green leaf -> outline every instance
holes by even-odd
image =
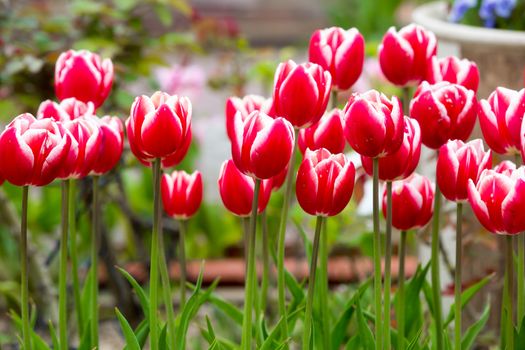
[[[162,24],[164,27],[168,27],[172,24],[173,18],[169,7],[167,7],[161,4],[155,4],[153,8],[159,20]]]
[[[262,344],[260,350],[268,350],[275,349],[275,345],[274,343],[277,339],[277,338],[280,333],[282,325],[287,321],[285,319],[281,317],[279,321],[275,327],[266,339]]]
[[[360,338],[358,334],[356,334],[347,342],[345,346],[345,350],[354,350],[360,348]]]
[[[129,350],[141,350],[141,347],[132,328],[126,319],[118,309],[119,308],[115,308],[115,311],[125,338],[126,344],[126,348]]]
[[[59,349],[59,342],[55,328],[53,324],[50,319],[50,321],[48,323],[50,334],[52,341],[53,349]]]
[[[167,322],[162,329],[159,336],[159,350],[168,350],[167,339]]]
[[[91,350],[91,335],[90,318],[83,320],[87,323],[84,326],[84,330],[82,334],[82,338],[80,339],[80,343],[78,349],[79,350]]]
[[[34,350],[51,350],[50,348],[44,340],[31,328],[30,331],[32,344]],[[22,334],[22,320],[20,316],[13,311],[11,310],[9,314],[20,334]]]
[[[461,343],[461,350],[467,350],[471,348],[476,338],[481,331],[485,326],[488,320],[490,313],[490,304],[487,304],[480,318],[473,324],[468,328],[463,337]],[[515,344],[520,344],[519,342]],[[525,344],[525,341],[524,343],[521,344]]]
[[[420,338],[422,333],[423,333],[423,327],[421,327],[414,337],[412,339],[407,348],[407,350],[414,350],[419,349],[418,344]]]
[[[149,322],[148,318],[145,318],[137,327],[135,331],[136,336],[138,341],[141,348],[141,350],[144,346],[148,337],[150,328],[149,327]],[[124,349],[127,350],[129,349]]]
[[[521,321],[521,326],[518,332],[518,329],[515,329],[515,333],[514,331],[515,336],[515,340],[514,344],[525,344],[525,315]]]
[[[82,287],[81,296],[81,301],[82,315],[84,315],[84,320],[85,324],[78,327],[86,327],[90,323],[86,320],[91,314],[91,298],[92,282],[93,278],[92,277],[91,268],[89,268],[84,282],[84,286]],[[82,333],[83,335],[86,333]]]
[[[138,297],[141,307],[146,319],[148,319],[149,311],[149,299],[147,295],[143,289],[137,281],[125,270],[124,269],[117,266],[117,268],[128,281],[130,283]]]
[[[430,262],[424,268],[418,267],[414,275],[407,284],[405,290],[405,300],[406,300],[404,309],[405,317],[405,334],[407,339],[412,339],[417,333],[423,325],[423,313],[420,296],[428,272],[430,267]]]
[[[220,297],[215,294],[210,294],[209,301],[228,316],[239,325],[242,325],[243,319],[243,312],[234,305],[226,301]]]
[[[375,349],[375,342],[374,337],[363,314],[361,307],[360,300],[356,301],[356,311],[358,330],[361,345],[366,349]]]
[[[424,282],[423,289],[424,296],[431,316],[433,319],[434,315],[434,311],[433,294],[432,288],[429,282],[425,280]]]

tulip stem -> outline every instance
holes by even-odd
[[[382,289],[381,256],[381,237],[380,233],[379,210],[379,160],[376,156],[373,160],[373,227],[374,231],[373,242],[374,268],[374,285],[375,317],[376,350],[383,350],[382,321],[382,307],[381,295]]]
[[[390,324],[391,302],[390,298],[391,290],[391,266],[392,244],[392,181],[386,181],[387,206],[385,247],[386,246],[385,256],[384,289],[384,318],[383,325],[385,350],[391,350]]]
[[[331,92],[331,102],[332,108],[337,108],[338,106],[338,92],[334,87]]]
[[[179,220],[179,255],[180,277],[180,310],[183,310],[186,302],[186,265],[185,244],[185,238],[187,231],[188,224],[187,220]]]
[[[307,302],[306,306],[305,315],[303,337],[303,350],[307,350],[311,349],[312,323],[312,314],[314,294],[315,289],[316,275],[318,256],[320,242],[321,230],[323,225],[324,217],[318,215],[316,223],[313,246],[311,260],[308,283]]]
[[[410,87],[407,86],[402,88],[402,95],[403,111],[404,115],[409,116],[410,104]]]
[[[405,264],[406,246],[407,232],[403,230],[401,233],[399,253],[399,268],[398,285],[397,298],[398,304],[397,310],[398,336],[398,350],[405,350]]]
[[[441,296],[440,273],[439,250],[439,221],[441,201],[441,193],[436,181],[435,188],[434,209],[432,227],[431,258],[431,275],[433,296],[434,308],[434,315],[436,338],[437,343],[436,346],[436,350],[443,350],[443,340],[442,313]]]
[[[504,349],[514,350],[514,334],[513,311],[513,290],[514,286],[513,279],[514,275],[513,270],[513,263],[514,265],[513,257],[513,253],[512,236],[507,234],[506,239],[506,261],[507,295],[506,299],[507,303],[506,317],[506,348]]]
[[[159,246],[158,250],[159,268],[162,287],[162,291],[167,315],[167,328],[168,330],[167,335],[168,343],[173,344],[175,343],[175,318],[173,304],[171,284],[169,273],[168,263],[166,257],[165,252],[164,237],[161,225],[162,211],[158,203],[159,209],[156,213],[158,222],[158,228],[159,232],[158,241]],[[158,172],[156,176],[160,178],[162,177],[162,170],[157,169]],[[156,199],[160,201],[160,196]],[[181,303],[181,311],[183,307]]]
[[[517,291],[518,295],[517,300],[518,305],[517,308],[518,323],[518,327],[521,327],[521,323],[525,315],[525,293],[524,289],[525,277],[525,271],[524,267],[525,261],[525,233],[521,232],[517,237],[518,251],[517,277]]]
[[[28,259],[27,248],[28,244],[27,231],[28,197],[29,186],[24,186],[22,190],[22,202],[20,247],[21,269],[21,305],[22,331],[22,335],[24,347],[25,350],[32,350],[32,346],[30,330],[29,311],[28,268]]]
[[[245,284],[245,295],[244,312],[242,332],[241,349],[246,350],[250,350],[252,346],[252,331],[253,305],[255,300],[256,286],[255,245],[256,247],[256,225],[258,205],[259,189],[260,191],[261,180],[255,179],[252,207],[248,239],[247,264],[247,276]]]
[[[261,213],[262,245],[262,255],[263,267],[261,285],[260,311],[264,317],[266,311],[269,285],[270,263],[270,258],[268,237],[267,218],[266,209]]]
[[[462,214],[463,204],[460,202],[457,203],[456,226],[456,255],[455,278],[455,347],[457,349],[461,349],[461,319],[462,307],[461,303],[462,283]]]
[[[69,198],[68,202],[69,206],[68,213],[69,211],[69,227],[70,235],[69,252],[71,260],[72,270],[72,280],[75,308],[77,319],[77,323],[79,338],[82,338],[83,332],[84,331],[83,310],[81,302],[81,297],[79,277],[78,273],[79,269],[78,267],[77,244],[76,215],[76,181],[73,179],[69,179]]]
[[[286,287],[284,262],[285,256],[285,241],[288,212],[292,194],[295,159],[297,151],[297,137],[298,131],[295,129],[295,142],[294,146],[288,167],[288,171],[286,177],[284,191],[285,191],[280,220],[278,235],[278,250],[277,259],[278,281],[278,298],[279,314],[283,321],[281,329],[281,340],[288,338],[288,329],[286,303]],[[283,350],[289,349],[286,343]]]
[[[61,190],[62,200],[61,207],[62,211],[61,216],[61,228],[60,249],[59,272],[59,346],[60,350],[68,350],[67,333],[67,283],[68,245],[69,215],[68,211],[69,207],[69,198],[70,180],[63,180],[61,184]]]
[[[323,220],[319,253],[320,258],[319,267],[318,283],[317,281],[319,291],[318,296],[321,317],[322,327],[322,344],[325,349],[331,349],[330,340],[330,319],[328,313],[328,258],[329,252],[328,247],[327,220]]]
[[[151,243],[150,280],[149,286],[150,290],[149,326],[150,328],[150,350],[158,350],[159,343],[158,322],[158,289],[159,257],[160,235],[159,231],[160,227],[160,165],[161,167],[160,159],[156,159],[153,164],[154,180],[154,206],[153,223]]]
[[[92,189],[92,224],[91,247],[91,279],[92,277],[91,286],[91,318],[90,322],[91,328],[91,348],[98,349],[98,270],[98,258],[99,236],[99,208],[99,176],[93,176]]]

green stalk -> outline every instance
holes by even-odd
[[[405,350],[405,283],[405,263],[406,247],[407,231],[401,231],[400,247],[399,252],[399,272],[398,277],[397,306],[397,314],[396,314],[398,326],[398,350]]]
[[[518,327],[521,327],[521,323],[525,315],[525,265],[525,233],[521,232],[518,236],[516,240],[518,254],[517,273],[517,317]],[[518,167],[522,162],[520,154],[516,154],[515,158],[515,162]]]
[[[159,342],[158,313],[158,288],[159,258],[160,232],[159,234],[160,222],[160,170],[161,166],[160,159],[156,159],[153,164],[154,178],[154,207],[152,235],[151,246],[150,279],[149,283],[150,293],[149,324],[150,328],[150,350],[158,350]]]
[[[99,221],[100,217],[99,206],[99,188],[98,184],[99,180],[99,176],[93,176],[93,180],[92,187],[93,185],[92,219],[91,254],[91,271],[92,275],[91,304],[91,348],[98,348],[98,323],[99,319],[98,310],[98,260],[99,238]]]
[[[311,349],[312,327],[312,312],[316,278],[317,263],[320,241],[321,229],[324,221],[324,217],[318,216],[316,221],[316,225],[311,260],[309,276],[308,283],[307,302],[306,306],[305,315],[303,335],[303,342],[302,346],[303,350],[307,350]]]
[[[262,259],[263,265],[261,285],[260,310],[261,314],[264,316],[266,312],[269,284],[270,264],[269,241],[267,223],[267,215],[265,209],[261,214],[261,220],[262,228],[261,226],[262,242]]]
[[[402,93],[403,111],[404,115],[409,116],[410,102],[410,87],[407,86],[402,88]]]
[[[506,316],[506,312],[508,305],[508,278],[507,276],[508,272],[505,268],[504,277],[504,282],[502,295],[503,295],[501,304],[500,317],[500,348],[504,350],[505,348],[507,328],[506,325],[507,321]],[[506,247],[506,240],[505,242],[505,249]]]
[[[440,275],[439,256],[439,222],[441,199],[441,193],[436,181],[435,190],[434,209],[432,227],[431,259],[431,272],[432,286],[434,305],[434,318],[436,330],[436,337],[437,341],[436,348],[438,350],[443,350],[443,329],[441,295]]]
[[[253,305],[255,300],[256,286],[255,248],[256,234],[256,224],[258,205],[259,190],[260,188],[261,180],[255,179],[254,191],[250,221],[249,240],[247,256],[247,276],[245,284],[245,295],[244,312],[242,332],[241,349],[246,350],[251,349],[252,343],[252,329]]]
[[[292,194],[295,159],[297,151],[297,139],[298,131],[295,129],[295,143],[288,167],[288,172],[286,177],[284,191],[285,191],[279,226],[278,237],[277,267],[278,275],[278,302],[280,319],[281,318],[285,320],[282,324],[281,340],[287,339],[288,335],[287,313],[286,306],[286,287],[284,262],[285,256],[285,243],[286,227],[290,202]],[[288,350],[288,346],[286,343],[283,350]]]
[[[332,108],[337,108],[338,106],[338,92],[334,87],[331,92],[331,102]]]
[[[391,312],[391,302],[390,298],[391,290],[391,266],[392,244],[392,181],[386,181],[387,205],[386,230],[386,238],[385,264],[384,287],[384,310],[383,333],[385,349],[390,350],[391,348],[390,326]]]
[[[462,208],[462,203],[458,201],[457,206],[456,221],[456,256],[455,279],[455,343],[456,349],[461,349],[461,339],[462,341],[461,332],[461,315],[462,311],[461,304],[462,282]]]
[[[69,207],[69,196],[70,180],[63,180],[61,184],[62,203],[61,224],[60,254],[59,267],[59,346],[60,350],[68,350],[67,329],[67,283],[68,245],[69,215],[68,211]]]
[[[185,244],[185,238],[187,231],[188,224],[187,220],[179,220],[179,255],[180,277],[180,307],[181,311],[184,307],[186,302],[186,267]]]
[[[29,311],[28,268],[28,258],[27,249],[28,245],[27,238],[27,226],[28,192],[28,186],[24,186],[22,190],[22,202],[21,225],[20,250],[21,266],[21,307],[22,329],[22,334],[24,350],[32,350],[32,346],[30,330]]]
[[[377,157],[373,159],[373,226],[374,230],[373,243],[374,267],[374,289],[375,311],[375,318],[376,350],[383,350],[382,318],[382,303],[381,299],[382,285],[381,262],[381,241],[379,215],[379,172],[379,160]]]
[[[328,252],[329,254],[328,245],[327,224],[327,220],[323,220],[319,253],[320,264],[319,268],[318,281],[316,282],[318,286],[318,298],[320,310],[322,326],[322,342],[325,349],[331,349],[330,340],[330,319],[328,313]]]
[[[69,216],[70,246],[69,251],[72,268],[72,281],[76,315],[77,317],[77,325],[79,336],[81,339],[84,329],[84,322],[81,299],[81,291],[79,279],[79,268],[77,252],[77,241],[76,218],[76,180],[70,178],[69,183],[69,210],[68,208]]]
[[[514,287],[513,257],[512,236],[507,234],[506,239],[506,262],[507,292],[507,307],[506,316],[507,316],[506,323],[506,350],[514,350],[514,333],[513,310],[513,297],[512,295]]]

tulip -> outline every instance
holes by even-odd
[[[334,87],[340,90],[347,90],[358,80],[363,68],[365,52],[365,43],[363,37],[356,28],[345,30],[339,27],[332,27],[330,28],[316,30],[311,37],[309,47],[309,61],[318,64],[326,70],[330,72]]]
[[[449,56],[439,59],[434,56],[429,67],[428,75],[426,80],[431,84],[437,83],[443,81],[447,81],[451,83],[461,85],[477,93],[480,78],[478,69],[476,63],[467,59],[460,59],[455,56]]]
[[[48,100],[45,101],[40,104],[37,113],[37,119],[51,118],[57,121],[64,122],[73,120],[83,116],[93,116],[95,112],[95,108],[93,102],[87,102],[85,103],[75,98],[67,98],[58,103]]]
[[[344,109],[344,130],[345,136],[350,145],[355,151],[361,155],[374,158],[381,157],[391,154],[398,150],[403,141],[404,121],[401,106],[399,99],[395,96],[390,100],[384,95],[374,90],[361,94],[353,94],[350,98]]]
[[[168,174],[164,174],[161,181],[161,190],[164,208],[167,214],[172,217],[179,219],[187,219],[193,216],[197,211],[201,205],[203,194],[203,185],[201,173],[197,171],[190,175],[183,171],[174,171],[171,175]]]
[[[95,175],[102,175],[114,168],[120,159],[123,149],[123,142],[124,138],[122,121],[117,117],[106,116],[98,120],[99,126],[99,130],[101,134],[101,142],[96,160],[92,168],[92,173]]]
[[[270,115],[272,107],[272,100],[258,95],[245,95],[242,99],[237,97],[231,97],[227,100],[225,109],[226,121],[226,128],[227,134],[230,140],[234,140],[234,124],[235,114],[239,112],[243,121],[254,111],[260,111]]]
[[[226,208],[235,215],[242,217],[249,217],[253,201],[254,183],[254,179],[242,173],[236,166],[232,159],[223,163],[221,167],[218,183],[220,195],[223,203]],[[264,211],[270,198],[272,186],[271,185],[271,180],[263,180],[260,188],[258,204],[258,214]]]
[[[479,117],[480,125],[484,138],[490,148],[495,152],[501,154],[519,154],[522,147],[520,130],[521,132],[523,117],[525,113],[525,89],[517,91],[501,87],[499,87],[493,92],[492,92],[487,100],[480,100],[478,113]]]
[[[272,190],[275,191],[279,190],[283,185],[286,179],[288,172],[288,167],[290,166],[288,166],[285,168],[278,174],[272,178]]]
[[[439,154],[437,164],[436,176],[438,185],[445,198],[455,202],[462,201],[466,201],[468,197],[468,184],[470,179],[476,184],[479,177],[484,170],[490,168],[492,164],[492,155],[490,151],[485,152],[482,140],[477,139],[466,143],[459,140],[453,140],[449,141],[439,149]]]
[[[234,129],[235,137],[232,141],[232,150],[233,160],[238,169],[245,174],[251,176],[261,179],[268,179],[277,175],[284,170],[290,161],[294,145],[294,133],[292,125],[283,118],[272,118],[262,112],[255,111],[250,114],[250,116],[243,122],[239,113],[237,113],[234,122]]]
[[[410,107],[410,116],[418,121],[421,127],[423,144],[432,149],[438,149],[449,140],[457,139],[464,141],[469,137],[472,131],[476,120],[477,108],[477,103],[474,91],[466,89],[465,87],[447,82],[441,82],[433,85],[423,82],[418,88],[412,101]]]
[[[6,128],[0,136],[0,153],[1,175],[4,179],[17,186],[26,186],[30,185],[41,186],[47,185],[56,178],[63,167],[72,145],[72,137],[62,126],[51,119],[36,120],[31,114],[26,113],[15,118]]]
[[[413,173],[419,162],[421,150],[421,130],[416,120],[404,116],[404,131],[403,142],[400,148],[393,153],[379,159],[379,179],[386,181],[400,180],[408,177]],[[361,156],[362,165],[368,175],[372,176],[373,158]]]
[[[155,159],[166,159],[187,146],[187,139],[190,132],[192,108],[189,99],[185,97],[180,97],[175,95],[171,96],[162,92],[156,92],[151,97],[141,96],[136,98],[131,108],[131,114],[126,123],[127,132],[131,150],[136,157],[144,164],[149,165]]]
[[[332,153],[343,153],[345,146],[345,141],[342,122],[343,115],[341,110],[337,109],[333,109],[333,110],[324,115],[317,123],[307,128],[300,130],[298,134],[298,145],[303,155],[308,147],[311,150],[316,150],[321,148],[325,148]]]
[[[332,81],[330,72],[326,71],[320,66],[314,63],[296,64],[294,61],[290,60],[279,65],[275,74],[273,96],[273,105],[276,116],[284,117],[296,128],[302,128],[307,127],[317,122],[321,117],[325,111],[329,100]]]
[[[392,26],[386,33],[378,49],[379,63],[384,76],[392,83],[399,86],[404,86],[418,84],[427,76],[432,57],[436,55],[437,47],[437,41],[434,34],[415,24],[411,24],[404,27],[398,32]]]
[[[70,50],[61,54],[56,62],[55,71],[55,93],[60,101],[72,97],[84,102],[92,102],[97,109],[105,100],[109,94],[113,81],[113,65],[110,59],[101,60],[100,56],[94,53],[84,50],[76,51]]]

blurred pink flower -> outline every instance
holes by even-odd
[[[201,66],[195,64],[185,65],[174,64],[170,67],[166,67],[158,68],[155,72],[157,80],[160,86],[160,90],[164,91],[171,95],[183,95],[188,97],[192,100],[198,97],[202,92],[206,83],[206,74],[204,70]]]
[[[379,84],[383,84],[388,82],[384,76],[382,72],[377,58],[365,58],[364,66],[363,67],[363,71],[360,77],[354,85],[352,91],[359,93],[363,93],[373,88]]]

